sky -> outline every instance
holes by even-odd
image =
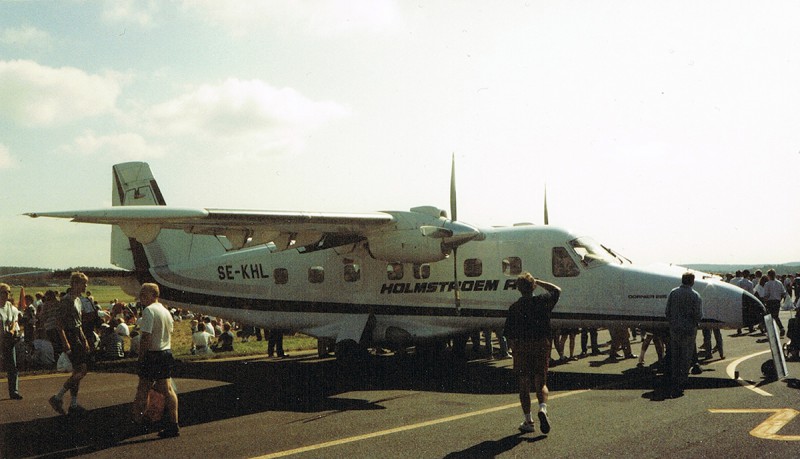
[[[763,264],[800,261],[797,202],[800,164],[800,8],[798,1],[454,1],[407,2],[384,0],[278,1],[6,1],[0,2],[0,214],[1,266],[109,267],[109,227],[26,217],[25,212],[98,208],[111,205],[111,166],[126,161],[149,161],[168,205],[242,209],[365,212],[431,205],[449,210],[450,157],[455,158],[459,220],[481,227],[530,222],[542,225],[545,188],[550,223],[590,236],[637,262]]]

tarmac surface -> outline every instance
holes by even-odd
[[[516,429],[522,419],[511,361],[477,358],[462,363],[446,357],[430,366],[414,356],[372,355],[364,365],[347,371],[331,359],[318,359],[315,353],[296,354],[286,359],[256,358],[184,362],[177,367],[181,436],[169,440],[131,430],[127,420],[137,381],[133,368],[128,365],[90,373],[82,383],[79,402],[90,411],[81,416],[58,416],[47,403],[68,376],[64,373],[23,376],[20,384],[23,401],[8,400],[6,379],[0,381],[0,457],[88,457],[99,458],[152,457],[297,458],[342,457],[386,458],[587,457],[797,457],[800,450],[800,395],[797,386],[800,362],[788,362],[788,378],[778,381],[763,378],[761,364],[772,357],[763,336],[737,335],[735,330],[723,330],[725,358],[704,361],[702,374],[691,376],[684,397],[667,398],[662,377],[649,368],[639,369],[633,359],[610,361],[606,355],[591,356],[552,367],[549,375],[551,432],[522,433]],[[648,349],[646,364],[656,362],[654,347]],[[608,341],[607,331],[600,331],[600,343]],[[639,353],[639,339],[633,340],[634,353]],[[783,312],[782,319],[786,324],[790,313]]]

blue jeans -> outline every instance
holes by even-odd
[[[16,355],[15,340],[12,334],[4,334],[2,341],[3,363],[7,373],[9,396],[19,394],[19,385],[17,364]]]

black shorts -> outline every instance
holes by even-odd
[[[68,356],[74,368],[83,364],[87,365],[91,364],[91,355],[87,351],[81,338],[81,329],[76,327],[71,329],[65,329],[64,332],[71,351]]]
[[[165,350],[163,351],[149,351],[144,355],[143,360],[139,361],[138,368],[138,374],[140,378],[151,380],[170,379],[172,375],[172,369],[174,365],[174,359],[171,350]]]

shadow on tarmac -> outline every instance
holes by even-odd
[[[277,361],[214,360],[186,363],[178,362],[174,374],[176,378],[222,381],[228,384],[202,390],[179,393],[180,425],[186,427],[269,411],[284,411],[328,414],[356,410],[382,410],[384,400],[371,401],[334,397],[347,391],[398,390],[479,394],[517,394],[516,376],[510,367],[492,365],[486,360],[463,361],[445,356],[434,364],[427,364],[412,355],[403,357],[391,356],[370,356],[361,365],[343,366],[333,359],[299,358]],[[0,425],[0,458],[29,457],[71,457],[109,448],[121,442],[148,442],[158,439],[154,436],[136,440],[143,432],[133,429],[129,421],[130,402],[89,411],[79,418],[71,415],[41,418],[29,421]],[[567,391],[592,388],[615,390],[620,389],[649,391],[642,396],[656,401],[659,388],[658,377],[652,372],[634,368],[617,374],[570,373],[563,364],[547,378],[551,391]],[[520,442],[537,440],[514,435],[499,440],[482,443],[448,457],[474,457],[486,451],[499,453],[510,449]],[[710,377],[692,376],[687,390],[739,386],[735,381]],[[110,371],[135,372],[132,367]]]
[[[499,440],[485,441],[471,447],[465,450],[454,452],[444,456],[444,459],[461,459],[484,458],[491,458],[511,450],[521,443],[534,443],[545,439],[546,435],[540,434],[532,438],[521,437],[522,433],[518,433],[503,438]]]

